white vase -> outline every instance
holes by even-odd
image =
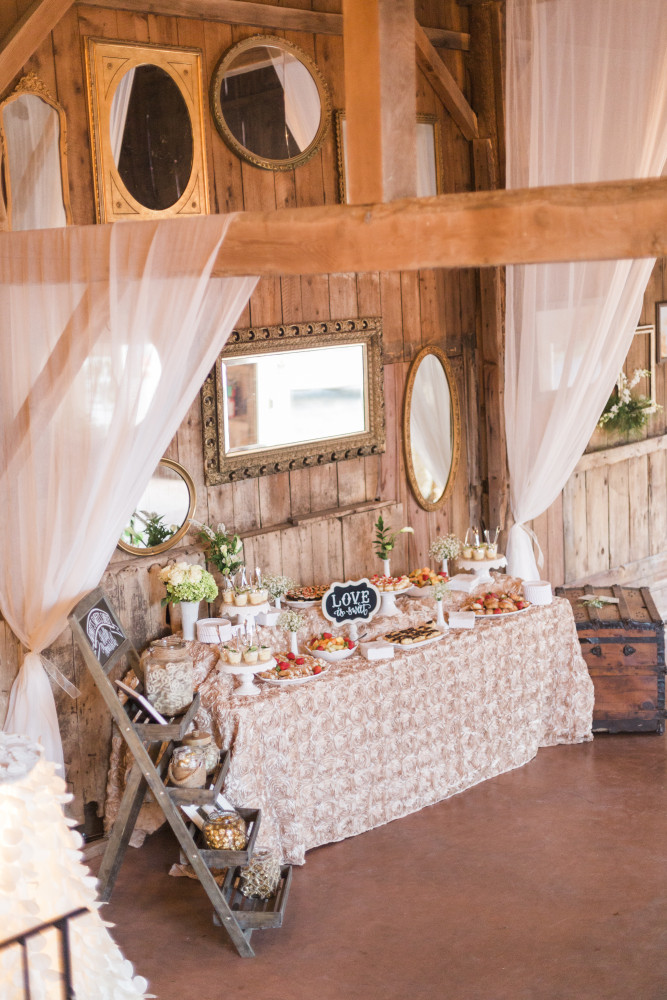
[[[199,616],[199,610],[200,602],[196,601],[181,601],[180,604],[182,620],[182,629],[183,639],[190,641],[195,639],[195,626]]]
[[[441,628],[446,628],[446,623],[443,611],[443,603],[442,599],[436,601],[437,611],[436,625]]]
[[[441,561],[441,572],[445,574],[448,574],[448,561],[445,557]]]
[[[382,559],[383,567],[383,575],[388,577],[391,576],[390,563],[390,559]]]
[[[298,645],[297,632],[290,631],[290,652],[294,654],[294,655],[298,655],[299,651]]]
[[[273,603],[274,609],[279,610],[281,609],[281,605],[280,598],[274,598],[274,602]]]

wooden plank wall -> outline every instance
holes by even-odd
[[[663,409],[652,416],[644,429],[631,435],[596,430],[587,449],[587,457],[574,472],[557,501],[532,524],[545,555],[545,565],[541,575],[555,585],[578,582],[612,573],[614,578],[637,584],[657,582],[667,577],[667,470],[667,454],[660,439],[667,433],[667,366],[663,363],[655,366],[655,397]],[[667,260],[659,259],[654,266],[645,294],[639,325],[655,324],[655,303],[667,300]],[[624,366],[629,375],[637,368],[646,368],[648,360],[646,338],[637,336],[634,340]],[[647,446],[641,454],[617,462],[613,449],[631,442],[654,439],[656,447]],[[637,391],[648,392],[643,382]],[[595,453],[599,461],[590,458]]]
[[[187,467],[198,488],[197,519],[252,533],[245,544],[248,564],[288,574],[305,584],[376,571],[380,567],[369,546],[374,513],[314,519],[291,528],[283,527],[290,516],[378,499],[398,502],[383,513],[396,526],[411,524],[415,536],[403,536],[392,563],[399,572],[426,563],[429,540],[446,531],[462,532],[479,518],[483,475],[479,457],[476,323],[479,275],[472,271],[427,271],[419,273],[373,273],[262,279],[239,326],[372,315],[383,319],[387,440],[386,454],[206,489],[204,482],[199,398],[195,400],[166,454]],[[205,89],[220,55],[235,42],[258,31],[253,28],[83,6],[73,7],[26,65],[45,81],[67,110],[71,198],[75,225],[95,221],[82,46],[86,36],[197,47],[204,52]],[[404,384],[411,359],[426,344],[437,344],[447,352],[457,377],[462,406],[463,441],[460,468],[453,496],[441,511],[429,514],[418,507],[407,489],[401,445],[401,419]],[[335,137],[331,129],[320,153],[296,171],[274,173],[252,167],[228,151],[206,114],[208,166],[211,183],[211,211],[220,212],[327,204],[338,201]],[[84,802],[104,803],[110,726],[67,630],[47,653],[84,693],[75,703],[58,690],[56,694],[63,731],[68,780],[75,795],[74,812],[80,819]],[[118,549],[102,581],[138,647],[164,632],[166,626],[158,568],[175,555],[202,559],[201,551],[191,538],[159,560],[131,558]],[[471,149],[419,72],[418,110],[436,114],[442,126],[445,192],[472,190]],[[316,60],[332,91],[334,108],[344,107],[342,37],[283,32]],[[416,14],[425,26],[467,31],[468,11],[453,0],[419,0]],[[4,717],[9,689],[20,660],[15,640],[4,623],[0,622],[0,718]],[[469,89],[463,52],[442,52],[446,65],[469,97]],[[286,0],[284,6],[339,11],[337,0]]]

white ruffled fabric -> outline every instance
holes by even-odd
[[[84,906],[92,912],[72,919],[69,926],[75,1000],[130,1000],[146,997],[147,981],[139,976],[134,976],[133,969],[111,937],[107,928],[113,925],[102,921],[96,899],[96,880],[82,863],[80,834],[68,828],[76,824],[64,816],[62,806],[71,800],[62,778],[55,774],[54,765],[40,758],[43,750],[25,736],[0,734],[0,939],[4,940]],[[58,933],[52,930],[29,940],[28,947],[32,1000],[62,1000]],[[24,1000],[20,947],[0,949],[0,997],[4,1000]]]

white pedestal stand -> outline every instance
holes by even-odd
[[[395,616],[400,614],[400,613],[396,605],[396,597],[400,595],[401,592],[386,591],[381,591],[381,605],[377,616]]]
[[[497,558],[480,560],[457,558],[458,568],[474,572],[476,578],[476,585],[485,582],[493,581],[489,570],[496,569],[500,569],[506,566],[506,560],[505,556],[498,556]]]
[[[229,612],[230,617],[236,617],[237,624],[243,624],[247,618],[254,618],[261,614],[266,614],[271,610],[268,601],[258,605],[233,606],[229,606]]]
[[[449,627],[444,617],[443,607],[443,603],[442,599],[436,601],[437,614],[436,621],[436,626],[441,629],[444,630]]]
[[[223,664],[222,668],[225,673],[237,676],[241,682],[240,686],[234,690],[233,697],[244,696],[254,696],[260,693],[260,689],[254,682],[254,674],[272,669],[276,666],[276,661],[274,657],[269,660],[252,664],[241,663],[239,664]]]

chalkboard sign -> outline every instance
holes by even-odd
[[[322,600],[322,613],[331,622],[335,624],[362,622],[370,621],[379,609],[381,598],[380,591],[366,578],[355,581],[334,582],[327,591]]]
[[[125,635],[120,625],[116,620],[103,597],[94,606],[87,611],[80,625],[95,657],[102,667],[108,661],[114,652],[125,640]]]

